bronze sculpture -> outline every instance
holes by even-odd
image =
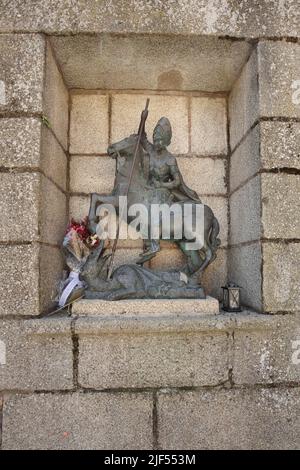
[[[189,188],[184,182],[175,158],[166,148],[171,143],[172,132],[170,122],[166,117],[160,118],[153,132],[153,143],[148,141],[145,131],[145,123],[148,112],[147,108],[142,112],[141,121],[138,134],[133,134],[108,147],[108,155],[116,160],[116,174],[114,187],[111,194],[92,194],[88,219],[89,228],[92,234],[97,232],[97,210],[103,204],[111,204],[121,218],[120,196],[127,197],[128,207],[138,203],[144,205],[148,211],[155,204],[165,204],[171,208],[175,205],[184,211],[188,205],[194,218],[199,209],[203,210],[202,236],[196,231],[193,223],[184,228],[184,234],[179,238],[175,237],[182,227],[182,219],[171,218],[169,241],[176,243],[186,257],[186,264],[182,269],[165,272],[154,272],[147,268],[143,267],[144,263],[154,257],[160,249],[160,240],[163,236],[160,223],[156,237],[152,237],[151,222],[149,218],[149,232],[143,234],[144,242],[144,250],[135,264],[121,266],[113,271],[113,258],[118,240],[118,231],[114,244],[112,254],[107,255],[103,240],[80,267],[80,278],[87,283],[86,297],[113,300],[133,298],[205,298],[205,293],[199,282],[199,275],[216,258],[216,252],[220,242],[218,238],[219,224],[211,209],[202,203],[196,192]],[[189,241],[197,241],[201,239],[200,249],[190,249]],[[68,258],[70,254],[65,256],[68,264]],[[69,262],[74,264],[74,259]]]

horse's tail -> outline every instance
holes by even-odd
[[[216,258],[216,252],[221,242],[218,236],[220,229],[219,223],[216,217],[214,217],[212,223],[211,231],[209,237],[208,243],[211,249],[212,253],[212,257],[211,262]]]

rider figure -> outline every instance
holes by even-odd
[[[166,117],[162,117],[158,122],[153,131],[153,145],[148,141],[144,127],[142,131],[141,144],[146,154],[144,161],[144,171],[149,187],[164,192],[168,192],[168,203],[183,201],[192,201],[201,202],[196,192],[191,189],[184,183],[183,178],[177,164],[176,158],[167,150],[167,146],[171,144],[172,132],[170,121]],[[155,256],[160,249],[159,240],[147,239],[144,242],[145,249],[138,262],[141,264]],[[154,197],[153,202],[156,202]]]

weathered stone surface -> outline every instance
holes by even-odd
[[[252,244],[241,246],[231,247],[229,251],[228,264],[228,280],[237,284],[243,288],[241,292],[242,304],[253,308],[259,311],[262,309],[262,297],[261,288],[262,282],[261,269],[262,261],[261,244],[257,242]]]
[[[66,190],[67,157],[63,150],[49,129],[45,126],[42,127],[41,168],[46,176],[50,178],[59,186],[64,190]]]
[[[170,269],[177,269],[183,267],[185,263],[185,258],[183,254],[180,249],[176,245],[170,244],[170,248],[167,244],[169,242],[161,243],[161,251],[157,253],[155,257],[151,259],[150,264],[151,268],[158,271],[162,271]]]
[[[44,245],[40,245],[39,252],[39,295],[40,307],[39,305],[40,312],[47,312],[55,309],[57,306],[58,283],[62,278],[64,263],[63,257],[60,248]]]
[[[112,449],[152,449],[152,395],[147,393],[117,393],[113,394],[101,393],[71,393],[69,394],[50,394],[20,395],[13,396],[4,403],[3,436],[3,448],[10,449]]]
[[[248,61],[244,67],[240,76],[233,88],[230,94],[229,101],[230,138],[231,149],[234,149],[235,147],[257,119],[259,115],[258,90],[257,69],[257,55],[256,51],[253,51]]]
[[[88,32],[151,33],[197,34],[201,35],[254,37],[265,36],[297,36],[299,32],[299,21],[298,0],[293,0],[287,4],[271,0],[263,0],[250,6],[248,2],[238,2],[230,3],[223,1],[214,4],[209,0],[184,0],[177,5],[168,0],[162,4],[147,3],[143,0],[136,1],[118,0],[112,3],[106,1],[86,5],[83,13],[81,3],[68,0],[49,2],[42,0],[37,5],[27,1],[20,4],[17,0],[13,0],[6,4],[1,17],[0,27],[2,31],[34,31],[41,30],[49,33]]]
[[[268,312],[289,311],[299,311],[300,293],[300,275],[299,271],[300,243],[263,243],[263,288],[264,310]]]
[[[40,237],[41,241],[56,244],[61,244],[65,232],[67,220],[66,219],[66,195],[49,180],[42,175],[41,176],[41,200],[40,223]]]
[[[300,409],[300,395],[299,388],[291,389],[263,389],[225,390],[214,390],[206,391],[173,393],[163,392],[159,393],[158,414],[159,446],[164,449],[289,449],[299,449]]]
[[[191,151],[200,155],[227,155],[227,128],[226,105],[226,98],[213,98],[199,97],[191,99]]]
[[[34,245],[7,246],[3,245],[0,248],[0,283],[3,294],[0,299],[0,311],[1,315],[37,315],[39,312],[39,272],[38,247]]]
[[[227,246],[228,240],[228,199],[224,197],[206,196],[201,197],[201,201],[209,206],[213,210],[214,214],[218,220],[220,226],[220,230],[219,237],[221,241],[221,246]]]
[[[300,169],[299,146],[300,148],[300,123],[273,121],[265,121],[260,123],[260,136],[261,140],[260,144],[261,162],[262,167],[267,169],[282,168],[293,168]]]
[[[103,36],[87,35],[51,37],[51,41],[69,88],[125,90],[159,90],[178,91],[183,90],[219,91],[230,90],[243,64],[246,60],[250,47],[246,41],[233,42],[227,39],[219,39],[206,37],[169,35],[107,35]]]
[[[92,192],[103,193],[110,193],[114,186],[116,167],[116,161],[109,157],[87,156],[72,156],[70,163],[70,186],[71,192],[85,193],[88,194]]]
[[[169,118],[172,128],[172,141],[168,149],[171,153],[188,153],[188,102],[186,97],[180,96],[150,95],[149,114],[146,123],[146,131],[149,139],[152,143],[152,136],[154,128],[158,120],[163,116]],[[139,125],[141,112],[145,107],[146,101],[148,95],[136,94],[115,94],[112,98],[112,118],[111,141],[114,142],[118,141],[133,133],[137,133]]]
[[[283,318],[278,319],[277,323],[258,330],[252,329],[248,331],[236,330],[234,336],[233,373],[233,381],[237,384],[248,384],[288,382],[300,383],[300,368],[297,359],[297,351],[300,339],[300,322],[298,316],[293,317],[289,316],[283,316]]]
[[[40,175],[37,173],[9,173],[0,173],[0,194],[2,221],[0,231],[0,239],[3,241],[28,241],[37,240],[39,235],[38,228],[39,207]]]
[[[129,316],[142,315],[144,314],[157,316],[155,315],[188,314],[215,314],[219,313],[219,304],[217,300],[211,297],[207,297],[206,299],[173,299],[171,303],[169,299],[140,299],[120,300],[116,302],[101,300],[81,300],[75,303],[72,308],[72,313],[75,315],[94,315],[98,316],[124,315]]]
[[[202,275],[201,282],[205,290],[206,294],[218,298],[220,301],[222,298],[222,291],[221,286],[225,285],[227,281],[227,261],[228,253],[227,249],[218,249],[217,253],[217,257],[207,268]]]
[[[90,204],[90,200],[89,196],[71,196],[69,200],[69,216],[70,218],[74,218],[76,220],[81,220],[88,215]]]
[[[236,149],[230,157],[230,191],[234,190],[260,170],[261,166],[260,155],[260,127],[258,123],[250,132],[245,139]]]
[[[300,176],[287,174],[261,174],[262,194],[262,220],[264,237],[269,238],[297,238],[300,234]]]
[[[47,118],[53,131],[64,148],[67,149],[68,143],[68,115],[69,111],[68,108],[69,96],[61,74],[55,62],[50,46],[47,44],[46,53],[45,86],[44,97],[44,114]]]
[[[163,329],[157,334],[122,334],[91,336],[79,334],[79,382],[83,387],[100,389],[125,387],[129,388],[142,387],[170,387],[212,385],[224,382],[228,379],[228,347],[226,333],[202,334],[196,331],[188,333],[166,333]],[[101,356],[101,361],[97,360]]]
[[[200,195],[208,195],[226,194],[225,169],[225,160],[223,159],[202,158],[192,157],[179,157],[177,160],[178,165],[182,173],[185,183],[198,193]]]
[[[25,118],[4,118],[0,119],[0,166],[11,168],[30,168],[34,169],[39,168],[48,176],[54,180],[61,188],[65,189],[66,185],[66,171],[67,161],[66,156],[62,149],[51,132],[46,126],[42,126],[40,119],[36,118]]]
[[[97,94],[71,94],[71,101],[70,134],[70,153],[83,154],[91,154],[104,153],[107,151],[108,141],[108,96]]]
[[[261,234],[261,224],[260,220],[261,210],[261,184],[260,180],[261,176],[256,176],[232,194],[229,201],[230,205],[230,243],[233,244],[255,240],[259,239]]]
[[[6,364],[0,366],[0,388],[3,390],[42,390],[71,389],[73,386],[73,368],[72,345],[70,319],[66,318],[29,320],[17,321],[19,320],[6,320],[1,322],[0,329],[0,340],[5,343],[6,351]]]
[[[40,159],[40,143],[41,123],[39,119],[33,118],[2,118],[0,121],[0,166],[9,167],[38,167]]]
[[[43,37],[37,34],[2,34],[0,37],[0,79],[4,84],[4,97],[0,104],[0,109],[1,113],[21,112],[36,113],[42,112],[42,100],[44,69],[44,55],[45,45]]]
[[[66,216],[66,197],[52,182],[39,173],[1,173],[1,204],[3,223],[1,226],[0,236],[2,241],[35,241],[39,240],[46,241],[50,243],[60,243],[65,230]],[[42,201],[40,206],[40,196]]]
[[[296,43],[286,42],[261,41],[258,47],[259,73],[259,88],[260,110],[262,116],[275,116],[300,117],[299,94],[299,88],[300,66],[300,45]]]

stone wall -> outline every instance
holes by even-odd
[[[43,35],[36,34],[0,34],[0,47],[1,81],[3,85],[2,100],[0,106],[0,149],[1,207],[2,219],[0,237],[1,263],[1,285],[3,294],[0,301],[0,315],[36,315],[53,307],[57,280],[61,276],[62,262],[59,248],[67,219],[67,193],[66,178],[68,162],[68,93],[50,48]],[[42,123],[44,115],[47,119],[48,125]]]
[[[4,449],[138,448],[169,449],[183,448],[299,449],[299,303],[300,299],[299,258],[299,191],[300,103],[295,87],[300,79],[299,0],[283,1],[267,0],[254,3],[208,0],[149,2],[143,0],[106,2],[79,1],[39,2],[13,0],[2,5],[0,20],[0,180],[2,224],[0,230],[0,410],[1,444]],[[205,273],[204,282],[208,291],[216,296],[227,277],[243,286],[243,302],[249,309],[238,315],[221,314],[215,317],[196,317],[190,312],[161,319],[158,315],[123,317],[68,317],[64,314],[46,318],[36,317],[52,308],[56,282],[64,268],[59,249],[68,217],[86,214],[89,191],[109,191],[115,169],[105,153],[107,144],[135,130],[146,96],[150,96],[149,134],[157,117],[167,113],[174,127],[173,151],[187,181],[215,211],[220,221],[222,245],[216,261]],[[175,249],[164,249],[152,266],[160,268],[180,261]],[[133,258],[140,248],[129,243],[118,250],[119,262]],[[102,53],[103,68],[96,59]]]
[[[229,201],[230,211],[230,247],[229,278],[244,286],[244,303],[258,310],[270,313],[299,311],[299,302],[300,296],[298,271],[300,222],[299,214],[300,194],[299,154],[300,112],[300,103],[293,97],[294,83],[300,75],[300,45],[294,42],[264,40],[259,42],[242,71],[229,96],[230,144],[231,149],[229,179],[230,185]]]

